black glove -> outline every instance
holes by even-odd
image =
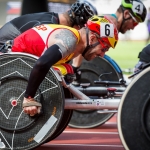
[[[67,83],[71,83],[76,79],[76,75],[74,74],[67,73],[69,74],[65,75],[65,77],[64,78]]]
[[[79,68],[81,67],[76,67],[72,66],[73,69],[75,74],[76,78],[73,82],[72,84],[75,85],[79,85],[80,84],[81,74],[81,70]]]

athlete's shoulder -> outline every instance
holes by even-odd
[[[51,12],[44,12],[40,13],[36,13],[23,15],[12,20],[9,22],[12,24],[20,30],[22,31],[20,32],[23,32],[30,28],[43,24],[59,24],[59,17],[57,13]]]
[[[52,18],[52,16],[58,18],[58,13],[52,12],[39,12],[41,13],[36,13],[26,14],[15,18],[10,21],[11,22],[15,22],[19,20],[26,19],[27,18],[28,20],[32,19],[30,20],[38,19],[42,19],[42,20],[46,18],[51,16]]]
[[[61,29],[65,31],[66,29],[68,33],[69,31],[70,33],[73,34],[79,39],[80,35],[78,30],[74,28],[68,26],[55,24],[47,24],[47,26],[49,26],[51,28],[56,30],[57,29]],[[46,27],[46,24],[45,25]]]

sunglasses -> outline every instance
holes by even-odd
[[[104,42],[101,38],[97,38],[98,40],[98,41],[102,47],[101,51],[105,53],[106,52],[109,50],[110,46],[108,46],[106,42]]]
[[[138,25],[139,24],[139,20],[138,22],[137,20],[129,11],[129,14],[134,21],[133,25],[134,27]]]

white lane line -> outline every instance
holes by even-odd
[[[104,124],[114,124],[112,125],[116,124],[117,126],[117,122],[107,122]]]
[[[93,132],[81,131],[63,131],[63,133],[73,133],[80,134],[78,133],[89,134],[117,134],[118,136],[118,132],[102,132],[94,131],[96,132],[91,131]]]
[[[97,145],[91,144],[93,145],[87,144],[54,144],[48,143],[50,144],[45,144],[42,146],[47,145],[51,146],[49,145],[54,146],[83,146],[86,147],[84,146],[98,147],[124,147],[121,145]]]

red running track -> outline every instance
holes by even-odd
[[[120,140],[117,128],[117,122],[116,124],[117,115],[114,115],[110,120],[101,126],[95,128],[89,129],[79,129],[68,127],[65,129],[63,133],[54,140],[43,145],[35,149],[38,150],[80,150],[124,150],[123,146]]]

